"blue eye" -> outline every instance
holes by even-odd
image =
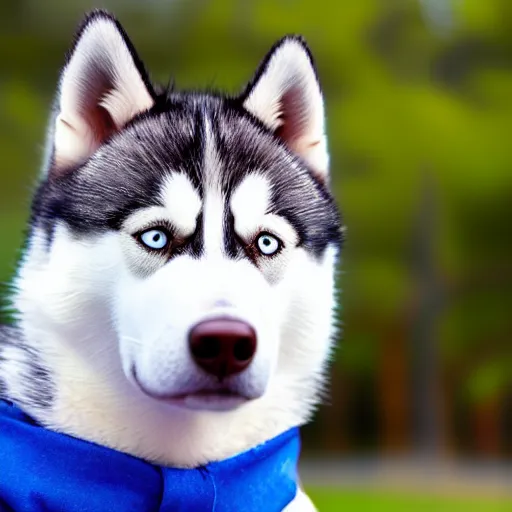
[[[276,253],[281,248],[281,243],[279,239],[267,233],[263,233],[258,237],[257,241],[257,245],[259,250],[263,255],[270,256]]]
[[[159,250],[163,249],[167,246],[169,237],[165,231],[158,229],[152,229],[141,234],[140,238],[143,244],[149,248],[155,250]]]

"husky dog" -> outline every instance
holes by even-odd
[[[302,38],[289,35],[275,44],[241,95],[168,91],[153,85],[125,32],[109,13],[94,10],[82,23],[61,75],[50,125],[42,177],[33,202],[28,239],[14,284],[15,325],[0,327],[0,394],[48,430],[85,440],[159,465],[192,469],[236,456],[308,421],[323,389],[333,340],[334,274],[342,238],[340,215],[330,191],[323,97],[310,51]],[[285,510],[313,510],[313,505],[300,489]]]

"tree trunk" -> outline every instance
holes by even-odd
[[[403,326],[396,326],[387,329],[381,346],[377,393],[379,397],[381,430],[382,436],[381,442],[383,451],[387,453],[394,453],[406,451],[410,443],[409,435],[410,429],[410,413],[409,406],[410,402],[408,366],[407,356],[408,352]]]
[[[473,437],[476,451],[479,455],[491,458],[499,456],[502,448],[501,437],[501,423],[502,411],[501,402],[498,397],[475,404],[473,411]]]
[[[412,316],[412,350],[413,426],[415,450],[423,456],[435,456],[440,454],[445,443],[444,439],[442,413],[443,404],[438,338],[438,320],[443,304],[443,295],[442,278],[439,267],[439,255],[436,250],[437,246],[436,214],[438,213],[435,183],[431,174],[425,174],[422,186],[419,208],[416,221],[413,226],[415,237],[413,249],[412,274],[415,285],[416,301]]]

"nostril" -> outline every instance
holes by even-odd
[[[252,338],[242,337],[236,341],[233,349],[233,353],[236,360],[240,362],[244,362],[249,360],[253,357],[254,353],[254,344]]]
[[[210,320],[206,320],[197,324],[191,329],[188,340],[191,356],[200,368],[221,380],[227,377],[241,372],[249,366],[256,352],[257,338],[254,328],[248,323],[232,319],[219,318]]]
[[[204,360],[217,358],[221,352],[221,344],[219,338],[214,336],[203,336],[197,344],[192,345],[191,350],[193,355],[198,359]]]

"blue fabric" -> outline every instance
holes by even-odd
[[[299,430],[294,428],[255,448],[229,459],[195,469],[180,469],[156,466],[134,457],[99,445],[48,430],[36,424],[32,419],[11,403],[0,400],[0,512],[153,512],[208,511],[223,512],[280,511],[295,498],[297,490],[297,465],[300,448]]]

